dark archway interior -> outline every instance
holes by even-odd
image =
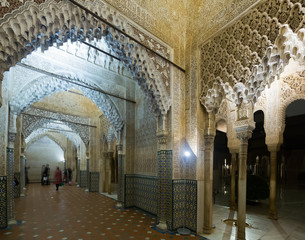
[[[216,130],[216,134],[214,143],[214,147],[213,178],[213,188],[214,202],[220,205],[228,206],[230,197],[230,171],[229,167],[231,163],[231,155],[227,146],[228,141],[226,133],[218,130]],[[226,168],[225,166],[226,163]]]
[[[286,188],[304,188],[305,184],[305,100],[297,100],[289,105],[286,110],[285,123],[285,129],[283,137],[283,144],[281,147],[281,154],[279,164],[279,178],[282,184]]]
[[[249,139],[248,144],[248,154],[247,165],[248,173],[253,174],[255,174],[261,176],[267,181],[269,181],[269,152],[266,144],[265,143],[266,134],[264,128],[264,114],[261,110],[254,113],[255,128],[252,133],[252,137]],[[255,164],[259,164],[258,165],[257,171],[255,168]]]

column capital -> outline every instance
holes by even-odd
[[[214,143],[215,135],[211,135],[205,134],[204,137],[204,149],[207,150],[213,150],[212,148]]]
[[[271,152],[275,152],[279,151],[280,147],[280,144],[279,143],[275,143],[273,144],[267,144],[268,151]]]
[[[159,148],[162,150],[164,150],[166,147],[168,135],[168,132],[164,130],[161,130],[156,133],[156,134],[158,142],[160,146]]]
[[[236,136],[241,142],[242,143],[246,142],[251,138],[253,129],[255,128],[255,122],[249,119],[244,119],[235,122],[235,126]]]
[[[122,154],[123,150],[123,144],[117,144],[116,148],[117,147],[118,154]]]

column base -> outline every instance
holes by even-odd
[[[273,220],[277,220],[278,219],[277,214],[276,212],[269,212],[269,214],[268,218]]]
[[[119,208],[123,208],[123,206],[122,202],[118,201],[116,203],[116,207]]]
[[[78,183],[77,185],[78,189],[80,186]]]
[[[204,225],[203,229],[203,233],[207,234],[211,234],[213,229],[213,227],[205,227]]]
[[[18,222],[14,219],[12,219],[8,221],[8,225],[16,225],[17,223]]]
[[[20,197],[24,197],[25,195],[26,194],[22,193],[21,192]]]
[[[85,192],[89,192],[89,189],[85,189]]]
[[[28,189],[24,187],[23,190],[27,190]]]
[[[160,221],[158,225],[156,227],[162,230],[167,230],[168,229],[166,221]]]

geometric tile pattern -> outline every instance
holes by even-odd
[[[13,184],[14,176],[14,148],[9,148],[8,146],[7,151],[7,170],[6,168],[7,176],[7,213],[8,221],[14,219],[14,189]]]
[[[80,184],[79,182],[80,187],[87,187],[87,170],[82,171],[81,169],[80,174]]]
[[[157,178],[153,176],[149,176],[133,174],[125,175],[125,193],[126,191],[125,200],[125,205],[124,203],[125,208],[130,207],[136,207],[156,216],[157,214],[157,199],[158,193],[157,182]]]
[[[0,229],[6,228],[7,226],[7,177],[5,176],[0,176]]]
[[[65,185],[56,191],[54,185],[28,184],[26,192],[27,197],[15,199],[16,220],[20,223],[6,229],[0,230],[0,240],[88,240],[144,240],[148,239],[153,240],[158,240],[162,239],[171,240],[193,240],[204,239],[197,236],[180,236],[174,233],[162,233],[153,228],[156,221],[154,217],[139,210],[131,209],[118,209],[115,207],[116,201],[110,198],[97,193],[85,193],[82,188],[78,188],[74,185],[71,186]]]
[[[15,172],[14,175],[16,178],[19,184],[14,187],[14,197],[16,198],[20,197],[20,192],[21,186],[20,181],[21,183],[20,178],[21,175],[20,172]]]
[[[158,152],[158,167],[157,171],[158,185],[158,205],[157,213],[158,221],[166,221],[169,227],[169,229],[172,229],[172,150],[161,150],[159,151]]]
[[[124,165],[125,155],[121,154],[118,154],[118,195],[117,197],[119,202],[124,203],[124,190],[125,186],[124,179],[125,181],[124,172]]]
[[[178,180],[173,180],[173,228],[170,230],[175,230],[180,227],[184,226],[192,231],[196,232],[197,224],[197,180],[186,180],[180,179]]]
[[[90,179],[89,192],[98,192],[99,190],[99,172],[90,172]]]

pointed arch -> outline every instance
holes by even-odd
[[[33,51],[39,48],[44,51],[54,44],[58,46],[68,41],[90,41],[103,38],[111,50],[113,54],[119,57],[122,63],[130,72],[150,100],[156,113],[160,113],[165,114],[170,109],[171,103],[169,87],[170,81],[164,82],[161,74],[156,66],[156,60],[150,56],[146,50],[134,42],[115,30],[108,27],[103,23],[97,21],[90,15],[86,14],[79,8],[68,1],[61,1],[49,0],[39,6],[33,2],[28,2],[22,6],[19,10],[10,14],[6,14],[4,18],[0,20],[1,34],[0,40],[2,52],[0,62],[2,74],[28,54]],[[102,17],[109,20],[111,23],[124,31],[131,31],[131,28],[128,29],[128,21],[117,14],[115,10],[107,6],[99,1],[95,0],[94,2],[86,1],[86,6],[91,10],[95,12]],[[166,63],[164,63],[166,68],[169,68]],[[167,52],[162,54],[168,54]],[[132,33],[127,33],[133,35]]]

